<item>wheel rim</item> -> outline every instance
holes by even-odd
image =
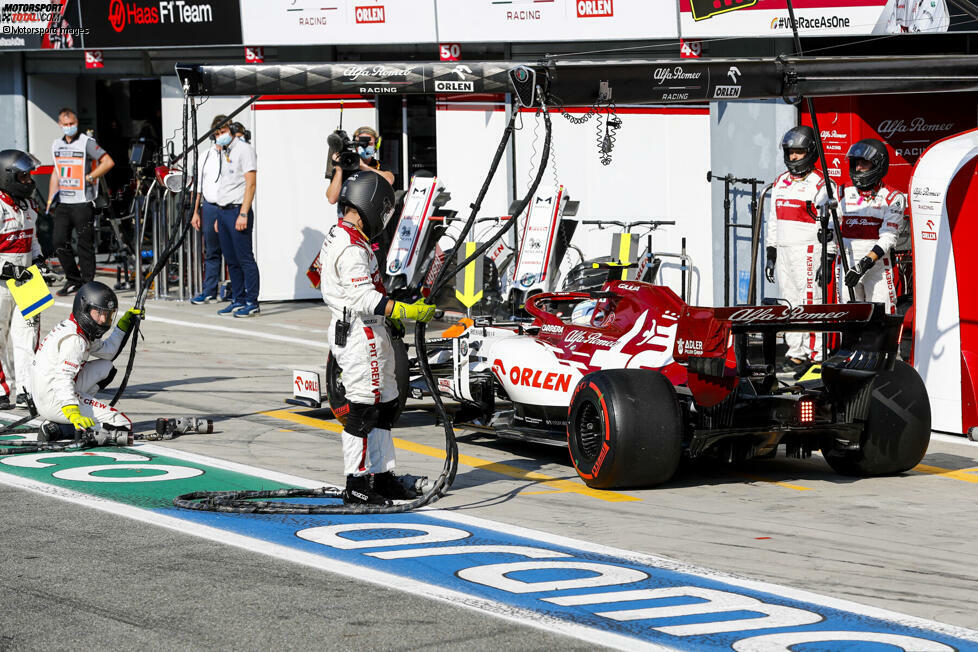
[[[594,460],[601,448],[601,442],[604,436],[605,426],[602,413],[596,404],[589,400],[583,401],[575,419],[574,430],[578,449],[586,459]]]

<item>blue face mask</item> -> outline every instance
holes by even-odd
[[[229,145],[232,140],[232,137],[230,133],[225,133],[217,136],[216,141],[217,144],[223,147]]]
[[[369,146],[367,147],[358,147],[360,157],[365,160],[372,158],[376,154],[374,146]]]
[[[76,124],[68,126],[62,126],[63,134],[69,137],[74,137],[77,133],[78,128]]]

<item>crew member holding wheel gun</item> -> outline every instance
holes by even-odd
[[[343,370],[343,382],[349,404],[346,423],[341,435],[346,479],[344,503],[386,505],[390,500],[415,498],[415,493],[402,485],[394,475],[395,457],[391,431],[399,401],[393,348],[387,320],[397,329],[404,318],[428,323],[434,315],[435,307],[419,301],[411,305],[391,300],[386,295],[377,260],[369,241],[381,233],[394,210],[394,194],[391,185],[378,174],[367,171],[355,172],[343,185],[338,200],[345,214],[328,232],[320,253],[323,299],[333,315],[328,337],[330,350]]]

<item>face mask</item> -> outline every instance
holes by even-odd
[[[365,147],[359,147],[359,153],[361,158],[365,159],[369,159],[373,157],[375,153],[375,148],[372,146]]]
[[[69,137],[74,137],[77,133],[78,128],[76,123],[75,125],[66,126],[62,126],[63,134]]]
[[[232,137],[230,133],[226,133],[221,135],[216,138],[216,143],[221,146],[225,146],[229,145],[232,140]]]

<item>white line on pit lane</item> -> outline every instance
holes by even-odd
[[[197,329],[203,329],[238,334],[268,340],[298,344],[320,349],[328,349],[328,344],[324,341],[309,340],[247,329],[214,325],[197,321],[193,322],[163,318],[147,315],[146,322],[158,322],[189,327]],[[67,306],[59,302],[55,305]]]
[[[932,432],[930,439],[946,443],[961,445],[973,447],[978,447],[978,442],[974,442],[970,440],[964,435],[957,435],[944,433]]]
[[[320,333],[324,334],[328,333],[328,329],[320,329],[297,325],[278,322],[271,322],[262,319],[262,323],[269,324],[274,327],[311,333]],[[155,300],[149,305],[153,311],[160,309],[172,311],[181,311],[181,308],[173,305],[168,305],[168,302],[164,300]],[[211,318],[223,321],[227,319],[219,315],[205,313],[201,316],[207,319]],[[323,317],[328,318],[328,313],[322,311]],[[213,304],[207,304],[203,307],[205,309]],[[58,303],[57,305],[66,305]]]

